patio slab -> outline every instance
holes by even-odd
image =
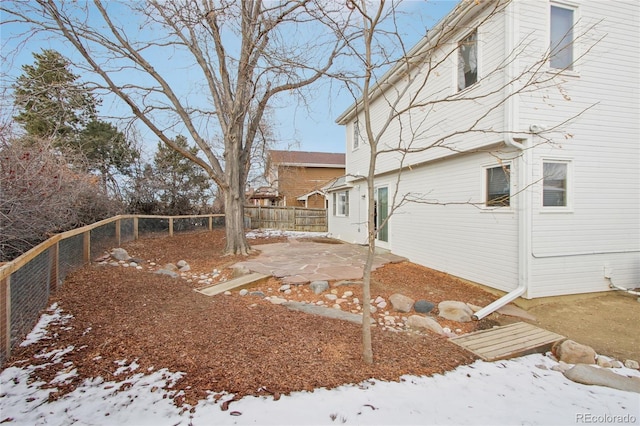
[[[318,280],[357,280],[362,279],[364,266],[366,259],[368,247],[350,244],[334,244],[300,241],[291,238],[288,242],[261,245],[256,247],[260,252],[258,257],[245,261],[237,263],[235,267],[244,267],[253,272],[274,276],[289,284],[303,284]],[[396,263],[408,260],[384,250],[377,250],[373,265],[374,270],[388,263]]]

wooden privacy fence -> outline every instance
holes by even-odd
[[[327,232],[327,213],[326,209],[319,209],[296,207],[281,207],[259,206],[245,206],[245,215],[250,218],[252,228],[261,228],[276,229],[309,232]]]
[[[37,322],[42,310],[46,308],[50,294],[62,283],[68,273],[124,242],[138,239],[140,235],[172,235],[176,233],[203,230],[224,226],[224,214],[210,214],[208,215],[175,216],[120,215],[84,227],[58,234],[28,251],[17,258],[0,266],[0,366],[4,364],[14,347],[30,332]],[[250,227],[249,223],[245,220],[245,226]]]

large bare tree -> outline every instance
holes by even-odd
[[[472,42],[452,43],[463,34],[474,34],[473,30],[511,11],[506,11],[509,1],[462,2],[436,26],[428,30],[427,36],[411,49],[406,48],[400,31],[401,1],[387,1],[347,0],[351,35],[360,32],[356,42],[349,42],[350,56],[355,65],[350,72],[338,76],[353,95],[354,105],[337,119],[342,124],[354,123],[360,129],[354,133],[366,153],[359,163],[365,173],[347,170],[349,180],[366,185],[367,215],[366,221],[368,254],[364,268],[363,301],[363,361],[373,363],[371,336],[371,276],[378,235],[397,211],[409,203],[477,205],[469,200],[440,200],[429,195],[430,188],[425,187],[424,192],[401,192],[401,182],[416,163],[416,158],[429,158],[427,152],[433,153],[435,158],[442,153],[471,153],[484,152],[502,161],[505,157],[516,158],[533,149],[533,144],[524,142],[533,135],[533,130],[516,132],[508,119],[513,98],[524,94],[553,91],[561,97],[567,97],[558,77],[565,69],[549,70],[548,63],[553,51],[538,52],[531,48],[531,37],[505,44],[504,58],[489,69],[485,67],[482,74],[477,73],[477,59],[471,51]],[[376,196],[374,189],[381,176],[390,175],[389,164],[393,164],[395,188],[389,195],[387,217],[376,216]],[[569,118],[563,118],[542,130],[535,130],[537,144],[547,144],[565,137],[565,124],[582,113],[584,109]],[[452,63],[470,65],[471,69],[456,68],[458,90],[450,90],[450,78],[443,84],[443,76],[452,76]],[[441,110],[455,111],[456,106],[470,114],[466,116],[443,117]],[[583,32],[574,34],[574,39],[585,39],[593,28],[589,27]],[[467,143],[466,139],[495,141],[493,145]],[[583,57],[597,41],[597,37],[587,41]],[[505,118],[501,126],[496,126],[496,117]],[[339,20],[334,18],[324,20],[333,26]],[[473,109],[465,108],[469,103],[477,106]],[[386,169],[380,167],[380,160],[384,160]],[[501,17],[508,22],[512,17]]]
[[[345,42],[314,22],[309,14],[319,6],[311,0],[265,2],[258,0],[149,0],[142,2],[38,0],[2,2],[3,24],[23,29],[19,36],[24,40],[40,32],[59,37],[77,53],[72,58],[74,65],[97,77],[95,81],[96,87],[114,94],[126,105],[134,117],[141,121],[163,142],[203,168],[223,193],[225,204],[226,236],[226,254],[245,254],[251,251],[244,234],[245,185],[253,149],[266,138],[265,110],[280,100],[279,95],[299,95],[302,88],[316,81],[328,71]],[[174,135],[187,133],[201,151],[201,157],[175,143]]]

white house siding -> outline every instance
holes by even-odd
[[[613,282],[624,287],[640,287],[640,109],[639,78],[640,72],[638,26],[639,7],[637,2],[616,2],[578,1],[579,32],[596,23],[596,27],[576,46],[577,55],[592,49],[577,63],[575,71],[555,79],[560,85],[522,98],[520,118],[522,124],[541,124],[550,127],[577,115],[563,130],[570,134],[568,138],[555,134],[553,146],[545,145],[535,149],[533,159],[532,182],[537,182],[542,176],[543,160],[568,160],[573,173],[570,177],[570,198],[573,205],[568,209],[554,213],[552,208],[543,208],[541,199],[542,183],[534,183],[532,198],[532,258],[529,297],[604,291],[610,287],[604,276],[605,267],[612,272]],[[520,23],[522,34],[541,28],[548,28],[548,4],[544,2],[520,2],[524,18]],[[606,36],[596,45],[591,44],[602,36]],[[544,50],[546,45],[540,44],[537,49]],[[549,43],[542,37],[537,37],[543,43]],[[542,138],[534,138],[533,143],[540,142]]]
[[[390,218],[389,229],[390,248],[393,253],[406,257],[413,262],[466,279],[506,291],[516,288],[518,281],[517,201],[515,197],[510,208],[488,209],[471,203],[483,204],[485,166],[495,166],[495,158],[485,153],[479,153],[431,163],[403,172],[399,182],[399,194],[412,194],[434,204],[407,203]],[[377,179],[376,185],[388,185],[391,194],[397,182],[397,174]],[[512,176],[516,176],[516,164],[512,163]],[[512,179],[512,186],[516,188],[517,182]]]
[[[441,144],[447,148],[435,148],[411,154],[403,159],[403,165],[414,165],[452,154],[451,147],[462,150],[491,145],[501,141],[504,121],[504,113],[501,104],[503,92],[499,89],[503,83],[503,76],[494,70],[502,65],[504,23],[504,13],[500,12],[478,28],[479,83],[457,94],[457,44],[483,19],[479,17],[469,23],[451,40],[444,44],[434,56],[433,62],[437,62],[448,55],[441,65],[430,73],[426,86],[420,91],[422,99],[437,100],[459,98],[463,100],[430,105],[415,110],[392,122],[379,143],[379,150],[398,148],[399,144],[403,146],[424,147],[441,138],[450,136]],[[370,158],[368,146],[361,140],[357,149],[353,150],[355,116],[346,127],[347,137],[347,175],[366,175]],[[373,133],[378,135],[382,125],[387,122],[389,114],[388,104],[394,101],[398,92],[403,90],[406,78],[395,83],[396,90],[388,90],[384,96],[375,100],[371,106]],[[376,167],[376,173],[383,173],[397,169],[401,158],[399,154],[391,153],[379,156]],[[420,76],[412,84],[408,93],[415,94],[422,82],[427,69],[423,68],[412,73],[420,72]],[[360,135],[364,136],[364,118],[361,113],[358,118],[360,125]],[[462,129],[473,129],[463,135],[452,135]],[[485,98],[469,100],[474,97],[494,92]],[[477,123],[481,115],[487,115]],[[400,103],[400,108],[407,105]]]
[[[342,189],[335,192],[349,191],[349,216],[338,216],[333,214],[333,202],[332,195],[329,194],[328,229],[331,237],[350,243],[359,244],[365,244],[367,236],[366,229],[366,206],[361,198],[361,194],[366,194],[366,185],[362,184],[349,188]]]

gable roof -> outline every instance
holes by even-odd
[[[273,164],[289,166],[314,167],[337,168],[345,168],[345,154],[341,153],[312,152],[302,151],[295,151],[269,150],[269,161]]]

